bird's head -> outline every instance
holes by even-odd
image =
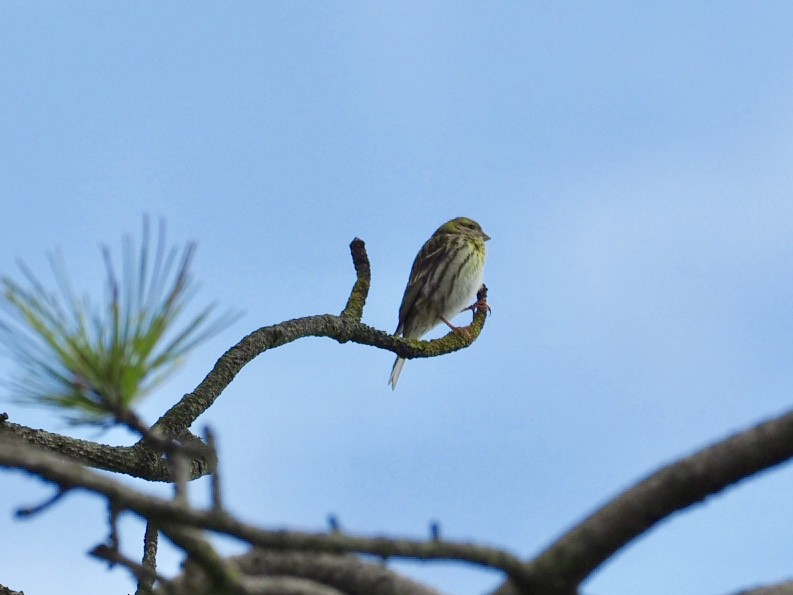
[[[457,217],[445,223],[436,231],[434,235],[445,234],[460,234],[482,239],[484,241],[488,241],[490,238],[482,229],[480,225],[474,220],[464,217]]]

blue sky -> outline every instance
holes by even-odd
[[[143,213],[167,220],[171,240],[199,242],[195,270],[204,300],[245,311],[240,321],[200,348],[171,381],[142,405],[141,414],[151,421],[200,381],[223,351],[251,330],[295,317],[342,310],[353,278],[347,245],[357,235],[366,241],[374,272],[364,323],[392,331],[412,258],[434,228],[455,215],[473,217],[492,236],[486,273],[494,315],[472,348],[443,358],[408,362],[394,394],[386,384],[393,357],[389,352],[318,339],[302,340],[254,360],[198,423],[214,427],[220,443],[227,503],[233,511],[264,526],[322,530],[331,511],[348,531],[421,537],[436,519],[446,537],[500,545],[527,558],[602,502],[659,466],[791,407],[793,260],[793,4],[779,2],[426,3],[105,3],[5,2],[0,9],[0,169],[0,274],[16,276],[18,258],[46,278],[46,252],[59,247],[79,288],[101,296],[100,243],[118,247],[122,233],[138,233]],[[719,593],[790,577],[793,476],[785,465],[675,516],[622,552],[585,584],[586,593]],[[105,537],[105,510],[98,499],[74,494],[32,521],[16,522],[12,511],[45,498],[50,488],[18,474],[3,474],[0,531],[6,543],[0,583],[32,593],[128,593],[135,588],[123,570],[108,570],[84,554]],[[499,575],[442,564],[394,565],[450,594],[477,594],[499,583]],[[125,432],[71,431],[49,413],[5,405],[12,421],[123,444],[134,439]],[[130,518],[123,523],[122,548],[138,558],[142,526]],[[165,550],[160,568],[175,573],[179,558]],[[196,502],[206,501],[204,480],[191,487]]]

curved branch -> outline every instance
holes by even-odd
[[[531,579],[530,584],[544,587],[543,593],[571,593],[598,567],[631,541],[674,513],[695,504],[756,473],[784,462],[793,457],[793,410],[781,416],[729,437],[662,468],[612,500],[570,530],[527,565],[527,571]],[[495,592],[499,595],[518,592],[507,583]]]
[[[221,356],[213,368],[193,392],[187,394],[164,414],[153,426],[153,431],[161,431],[167,435],[178,436],[189,428],[199,416],[210,407],[245,365],[264,352],[284,345],[305,337],[328,337],[343,343],[352,342],[388,350],[404,358],[417,358],[434,357],[456,351],[470,346],[482,331],[488,310],[483,297],[466,334],[451,332],[442,338],[431,341],[408,340],[375,329],[359,321],[370,283],[368,259],[363,242],[356,238],[350,246],[357,274],[357,278],[346,307],[340,316],[326,314],[300,318],[261,328],[247,336]]]

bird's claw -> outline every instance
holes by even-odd
[[[486,309],[487,313],[490,314],[492,313],[492,308],[488,304],[485,297],[479,299],[473,304],[463,309],[462,312],[469,310],[475,312],[481,309]]]

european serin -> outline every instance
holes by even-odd
[[[418,339],[442,322],[457,331],[449,320],[463,310],[482,285],[486,250],[485,242],[490,238],[476,221],[463,217],[458,217],[443,224],[421,248],[413,263],[409,279],[399,311],[399,321],[395,334],[411,339]],[[397,357],[388,382],[394,390],[405,362],[404,358]]]

